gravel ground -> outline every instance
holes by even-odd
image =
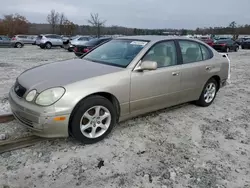
[[[166,109],[127,121],[119,124],[109,137],[103,141],[93,145],[82,145],[70,138],[64,139],[57,139],[40,143],[31,147],[6,153],[0,155],[0,187],[59,187],[88,187],[92,188],[101,187],[107,188],[112,187],[116,188],[120,187],[163,188],[171,187],[176,188],[182,187],[197,188],[250,188],[250,98],[250,51],[241,50],[237,53],[230,53],[232,64],[231,84],[220,90],[214,103],[209,107],[205,108],[197,107],[191,104],[186,104],[170,109]],[[0,95],[1,103],[0,112],[8,112],[8,102],[5,94],[14,82],[15,78],[24,70],[33,66],[64,59],[72,58],[75,54],[69,53],[62,49],[42,50],[34,46],[26,47],[22,49],[0,49]],[[7,133],[11,139],[30,133],[15,121],[0,125],[0,133]]]

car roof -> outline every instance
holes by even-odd
[[[200,41],[200,40],[188,38],[189,37],[173,36],[169,36],[153,35],[140,35],[142,36],[138,35],[140,36],[130,36],[118,37],[115,39],[121,39],[136,40],[143,40],[147,41],[156,42],[164,40],[177,39],[182,39],[196,41]]]

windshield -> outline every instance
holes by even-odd
[[[117,66],[126,68],[135,57],[144,47],[148,42],[149,41],[129,40],[112,40],[108,42],[95,49],[89,53],[85,56],[82,58],[94,62]]]

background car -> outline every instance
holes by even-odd
[[[76,37],[69,41],[69,42],[67,50],[71,52],[73,52],[75,46],[84,45],[84,44],[94,38],[90,37],[91,36],[78,36],[80,37]]]
[[[248,37],[243,37],[245,38],[240,38],[234,41],[240,46],[242,45],[242,44],[245,40],[249,40],[250,38]]]
[[[13,46],[11,42],[10,38],[9,38],[6,36],[4,36],[0,35],[0,47],[9,47]]]
[[[33,44],[36,39],[36,36],[30,35],[16,35],[12,37],[11,40],[12,41],[18,43],[16,42],[20,42],[24,44]]]
[[[25,45],[20,41],[14,41],[9,38],[10,37],[4,36],[0,36],[0,46],[3,47],[12,47],[21,48]]]
[[[36,40],[36,44],[42,48],[42,49],[46,48],[47,49],[51,49],[53,47],[63,47],[63,40],[61,36],[60,35],[52,34],[41,34],[43,35],[39,35]]]
[[[250,39],[246,40],[244,40],[241,45],[242,49],[250,49]]]
[[[64,43],[68,41],[71,37],[70,35],[61,35],[62,39]]]
[[[74,52],[76,56],[80,56],[84,54],[85,53],[86,53],[93,48],[101,44],[102,43],[112,40],[112,38],[110,37],[100,37],[102,38],[97,38],[93,39],[88,42],[87,42],[83,45],[76,45],[74,48]]]
[[[216,50],[219,51],[228,52],[233,51],[237,52],[239,50],[239,46],[236,42],[231,39],[224,39],[222,40],[218,40],[214,43],[212,47]]]
[[[201,40],[210,46],[213,46],[215,41],[212,39],[203,39]]]

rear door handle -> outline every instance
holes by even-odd
[[[179,74],[179,72],[172,72],[173,77],[174,76],[178,76]]]

